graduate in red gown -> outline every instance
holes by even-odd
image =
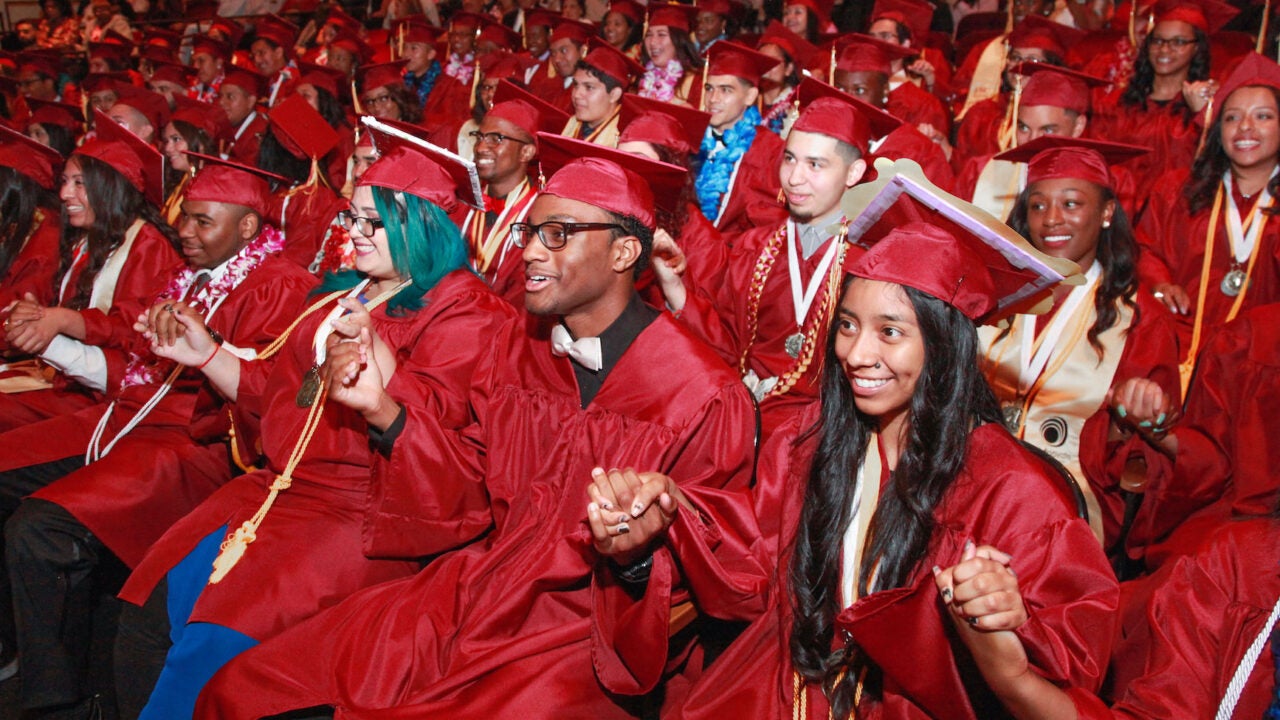
[[[1249,719],[1276,717],[1280,712],[1280,634],[1275,631],[1280,612],[1280,530],[1274,513],[1266,517],[1240,520],[1220,528],[1192,555],[1183,557],[1152,578],[1159,584],[1145,608],[1142,629],[1124,641],[1139,644],[1133,669],[1136,676],[1119,691],[1111,708],[1090,690],[1075,685],[1064,689],[1027,670],[1028,656],[1024,641],[1012,633],[993,634],[994,646],[975,651],[984,674],[1002,694],[1016,700],[1023,717],[1098,720],[1180,717]]]
[[[8,219],[0,233],[0,314],[6,316],[12,302],[29,297],[41,305],[51,302],[53,295],[53,278],[58,268],[60,224],[58,204],[53,192],[65,159],[58,152],[8,128],[0,129],[0,211]]]
[[[790,210],[787,218],[771,226],[762,226],[728,240],[734,244],[720,271],[710,270],[709,277],[722,279],[704,287],[670,273],[663,263],[654,266],[669,308],[738,370],[759,401],[765,437],[791,413],[817,395],[821,351],[835,304],[841,256],[853,251],[844,229],[848,225],[839,204],[845,190],[859,183],[866,169],[865,152],[872,130],[857,101],[832,88],[833,97],[819,97],[808,104],[793,125],[777,172]]]
[[[762,456],[754,489],[736,501],[668,481],[659,487],[716,520],[724,538],[714,549],[720,564],[700,564],[687,572],[694,595],[703,603],[754,621],[697,682],[676,718],[708,718],[738,715],[756,718],[907,717],[992,718],[1008,716],[963,650],[962,636],[1012,632],[1030,647],[1034,672],[1053,681],[1096,689],[1105,671],[1118,596],[1117,582],[1059,472],[1007,433],[998,406],[975,361],[978,345],[974,321],[999,317],[1011,296],[1039,280],[1034,272],[1016,269],[979,237],[914,222],[895,228],[850,265],[825,353],[822,396],[772,437]],[[678,558],[706,558],[708,544],[672,536]],[[934,579],[939,572],[958,579],[940,598]],[[1011,248],[1015,241],[991,232],[990,239]],[[968,619],[955,628],[949,616],[957,610]],[[923,255],[937,260],[926,268],[915,260]],[[991,551],[991,546],[1007,546],[1008,556]],[[752,557],[765,574],[752,575]]]
[[[157,150],[97,112],[98,137],[79,148],[65,163],[59,193],[63,203],[63,225],[53,289],[55,302],[47,306],[24,300],[9,308],[5,339],[12,350],[37,355],[59,371],[50,389],[0,397],[0,428],[9,429],[92,406],[101,400],[105,391],[122,376],[127,358],[121,353],[103,353],[102,348],[123,348],[135,341],[130,319],[150,303],[169,269],[178,261],[176,232],[160,217],[158,206],[162,199],[162,157]],[[85,442],[72,440],[75,449],[61,457],[83,451]],[[109,198],[124,197],[117,205]],[[25,466],[24,457],[14,461]]]
[[[450,433],[468,420],[465,401],[470,375],[485,343],[472,341],[489,336],[514,313],[466,268],[465,246],[445,210],[460,202],[454,193],[463,192],[475,203],[466,170],[424,142],[378,134],[382,156],[363,176],[344,220],[351,228],[357,251],[356,270],[328,276],[305,307],[274,359],[246,362],[205,342],[178,342],[156,350],[201,370],[247,421],[237,424],[237,446],[262,448],[262,467],[225,485],[159,539],[132,575],[121,596],[144,607],[125,613],[121,635],[136,644],[151,624],[171,618],[173,646],[145,647],[126,653],[144,661],[121,674],[144,693],[134,700],[145,718],[189,717],[200,688],[219,666],[243,649],[274,636],[362,587],[412,574],[419,567],[410,555],[396,559],[362,553],[363,508],[371,489],[370,467],[376,454],[391,455],[421,423]]]
[[[578,61],[587,54],[588,42],[594,33],[591,24],[562,19],[557,24],[550,37],[550,65],[534,74],[528,81],[530,91],[565,112],[573,113],[573,105],[571,96],[574,76]]]
[[[266,79],[254,71],[239,67],[232,67],[227,69],[217,91],[216,102],[226,111],[230,124],[229,134],[221,140],[221,156],[241,164],[253,165],[257,163],[260,143],[267,129],[268,119],[265,110],[259,108],[258,101],[266,97]]]
[[[1137,558],[1151,541],[1148,513],[1134,514],[1132,493],[1169,480],[1174,464],[1158,442],[1177,416],[1181,401],[1177,370],[1177,338],[1169,313],[1146,292],[1139,292],[1135,268],[1137,251],[1126,213],[1118,204],[1109,167],[1140,148],[1047,135],[996,157],[1002,160],[1027,163],[1027,185],[1010,213],[1008,224],[1044,253],[1075,262],[1086,274],[1086,283],[1075,287],[1058,286],[1049,316],[1016,315],[1007,329],[981,328],[979,334],[984,356],[983,368],[1002,405],[1010,432],[1052,455],[1072,473],[1088,499],[1091,526],[1110,555]]]
[[[1212,1],[1173,0],[1155,5],[1155,23],[1139,49],[1132,77],[1123,89],[1119,88],[1097,103],[1093,120],[1096,137],[1121,142],[1135,142],[1150,147],[1153,152],[1129,164],[1140,187],[1168,187],[1161,178],[1170,171],[1189,166],[1196,157],[1204,125],[1202,112],[1218,85],[1210,76],[1209,37],[1238,12],[1231,6]],[[1215,114],[1221,102],[1215,102]]]
[[[782,219],[782,210],[777,198],[779,190],[776,168],[782,154],[783,140],[763,126],[757,103],[761,76],[779,63],[776,58],[729,41],[719,41],[709,48],[702,108],[711,116],[694,162],[697,171],[695,185],[699,206],[704,214],[722,234],[735,235],[762,224],[771,224]]]
[[[530,175],[530,169],[537,156],[536,134],[540,132],[555,133],[568,121],[568,115],[508,81],[502,81],[493,95],[494,102],[475,131],[474,152],[476,167],[484,195],[485,207],[469,209],[460,227],[467,243],[472,266],[500,296],[509,301],[513,307],[522,308],[524,295],[524,263],[509,230],[513,223],[523,222],[536,194],[538,183],[537,174]]]
[[[1237,316],[1242,310],[1280,300],[1280,227],[1268,221],[1280,183],[1275,177],[1280,163],[1280,65],[1253,53],[1239,64],[1214,98],[1214,113],[1204,147],[1190,171],[1172,171],[1153,191],[1149,206],[1137,230],[1142,253],[1138,265],[1140,282],[1173,312],[1178,322],[1182,354],[1183,387],[1187,387],[1197,356],[1209,333]]]
[[[125,369],[107,389],[108,402],[6,433],[3,480],[7,493],[31,494],[6,522],[6,565],[13,587],[25,678],[23,704],[30,709],[75,705],[84,699],[83,663],[87,660],[91,588],[105,559],[114,556],[132,568],[149,546],[171,525],[231,477],[224,442],[226,410],[195,372],[183,375],[170,363],[153,357],[140,336],[127,352],[108,351],[124,357]],[[152,323],[175,327],[177,314],[192,320],[208,336],[204,320],[236,351],[249,354],[265,346],[288,325],[287,308],[301,303],[313,280],[306,272],[274,257],[284,244],[278,231],[262,222],[270,195],[267,179],[242,166],[228,166],[213,157],[193,158],[208,163],[189,185],[179,232],[187,262],[165,272],[146,312]]]
[[[689,486],[744,487],[752,464],[753,411],[737,375],[670,317],[640,304],[633,285],[636,265],[648,251],[654,202],[646,177],[601,156],[607,153],[646,174],[646,160],[581,143],[543,135],[539,149],[553,174],[519,231],[527,267],[526,308],[532,313],[494,337],[475,340],[493,352],[480,363],[470,403],[474,421],[459,433],[437,438],[432,424],[408,422],[389,459],[378,459],[365,551],[377,554],[423,554],[444,552],[413,578],[372,587],[235,659],[214,678],[202,696],[196,716],[249,718],[320,704],[334,705],[338,717],[496,717],[507,712],[524,717],[632,717],[634,702],[623,696],[643,692],[624,667],[598,662],[604,652],[590,612],[599,586],[629,581],[644,587],[665,619],[679,572],[670,551],[659,545],[633,565],[617,566],[598,554],[582,516],[596,468],[632,467],[672,476]],[[652,659],[661,671],[666,653]]]

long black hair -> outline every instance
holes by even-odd
[[[52,123],[38,123],[47,135],[50,147],[57,151],[65,157],[69,157],[76,148],[76,133],[71,129]]]
[[[907,410],[905,441],[896,467],[871,519],[857,586],[860,595],[867,595],[873,571],[876,591],[904,586],[928,551],[936,528],[934,512],[964,465],[969,435],[976,426],[1001,420],[998,402],[978,367],[979,344],[973,322],[955,308],[927,294],[906,286],[902,288],[914,309],[925,347],[925,362]],[[851,507],[857,472],[878,421],[858,411],[842,362],[835,352],[836,330],[829,334],[821,383],[821,417],[812,431],[820,438],[807,485],[801,517],[792,552],[790,576],[793,617],[790,645],[793,668],[807,679],[821,683],[830,699],[833,717],[847,717],[852,708],[856,683],[862,669],[875,670],[850,644],[833,652],[834,620],[841,608],[840,583],[843,537],[852,520]],[[879,677],[872,677],[868,687],[875,687]]]
[[[1155,71],[1149,57],[1153,33],[1148,33],[1137,55],[1131,80],[1121,97],[1122,104],[1132,107],[1147,108],[1148,97],[1152,91],[1154,85]],[[1198,28],[1194,28],[1196,44],[1196,50],[1188,67],[1186,81],[1191,83],[1209,79],[1210,61],[1209,40],[1207,34]],[[1194,114],[1188,108],[1184,113],[1183,121],[1184,125],[1190,123]]]
[[[1206,209],[1212,204],[1218,185],[1231,165],[1221,138],[1222,113],[1219,107],[1215,118],[1205,137],[1204,146],[1194,161],[1187,182],[1184,186],[1182,192],[1190,210],[1194,214]],[[1280,196],[1280,176],[1275,176],[1268,181],[1267,190],[1273,197]],[[1278,107],[1280,107],[1280,90],[1263,85],[1273,93]],[[1259,86],[1246,85],[1239,89]],[[1275,213],[1273,209],[1266,212]]]
[[[1096,258],[1102,270],[1094,300],[1095,321],[1088,331],[1087,338],[1101,361],[1104,349],[1097,338],[1117,323],[1121,302],[1133,311],[1132,328],[1139,321],[1139,310],[1133,299],[1138,289],[1136,266],[1138,250],[1130,222],[1111,188],[1094,185],[1100,190],[1101,203],[1115,202],[1115,209],[1109,227],[1100,228],[1096,249]],[[1028,198],[1031,188],[1027,187],[1019,196],[1006,223],[1015,231],[1031,242],[1027,213]],[[1003,337],[1011,331],[1012,325],[1003,331],[999,337]]]
[[[170,121],[176,131],[183,139],[187,146],[189,152],[208,154],[212,151],[216,151],[216,146],[205,131],[199,127],[186,121],[174,119]],[[165,166],[166,187],[172,188],[176,186],[184,173],[174,168],[167,162]]]
[[[0,279],[5,276],[34,228],[37,209],[49,210],[56,207],[56,200],[50,191],[46,190],[26,175],[10,167],[0,166]],[[51,217],[45,222],[53,222]]]
[[[262,170],[286,177],[296,184],[307,182],[310,177],[312,163],[310,158],[306,157],[299,158],[290,152],[277,137],[275,126],[270,126],[262,138],[259,146],[258,165]]]
[[[93,157],[79,154],[73,156],[78,162],[82,172],[87,201],[94,215],[92,225],[87,229],[73,227],[67,222],[65,207],[62,216],[62,232],[60,242],[60,267],[54,278],[53,292],[56,298],[59,291],[62,277],[72,263],[74,246],[83,238],[87,241],[88,260],[84,271],[80,273],[72,297],[63,299],[62,306],[78,310],[87,307],[94,281],[111,253],[119,247],[131,225],[139,218],[151,224],[167,238],[176,250],[180,244],[177,231],[162,218],[158,209],[122,175],[108,164]]]

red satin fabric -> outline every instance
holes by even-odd
[[[367,425],[359,413],[331,401],[294,475],[293,485],[279,496],[241,562],[217,585],[206,588],[194,607],[191,622],[215,622],[263,641],[363,587],[408,575],[418,568],[417,562],[367,559],[360,550],[363,507],[370,489],[371,453]],[[415,409],[412,421],[455,427],[466,421],[465,388],[478,351],[475,339],[489,337],[510,312],[473,274],[459,270],[447,276],[426,295],[423,310],[403,316],[387,316],[384,305],[373,312],[374,328],[397,356],[398,368],[386,387],[392,398]],[[314,334],[328,313],[320,309],[299,324],[273,364],[243,363],[237,404],[263,408],[258,436],[269,467],[230,481],[169,530],[146,555],[120,596],[141,605],[159,579],[208,534],[224,524],[234,530],[258,510],[275,475],[283,470],[308,414],[295,400],[302,375],[314,364]],[[247,421],[236,427],[252,428]]]
[[[886,136],[868,161],[867,181],[874,180],[876,176],[873,168],[874,158],[884,157],[892,160],[905,159],[913,160],[921,166],[927,179],[944,192],[951,192],[955,182],[954,173],[941,147],[927,138],[913,125],[902,125]]]
[[[235,127],[227,135],[228,144],[223,150],[227,155],[228,160],[257,168],[259,150],[262,138],[267,131],[269,122],[265,114],[260,112],[246,128],[237,141],[233,140]]]
[[[1164,177],[1169,171],[1191,168],[1202,132],[1201,116],[1184,123],[1184,111],[1188,108],[1181,96],[1163,106],[1148,100],[1146,107],[1126,105],[1120,102],[1121,91],[1116,91],[1094,103],[1093,114],[1090,123],[1093,137],[1118,142],[1127,142],[1149,147],[1151,152],[1123,164],[1134,174],[1138,187],[1151,189],[1153,200],[1165,187],[1176,193],[1175,185],[1167,183]]]
[[[453,437],[430,437],[435,429],[410,420],[389,462],[379,460],[365,552],[437,552],[469,543],[436,559],[416,576],[369,589],[231,662],[210,682],[197,709],[196,717],[255,717],[319,703],[335,704],[340,718],[496,717],[505,712],[524,717],[630,717],[630,703],[612,694],[646,683],[654,667],[627,668],[603,654],[609,632],[592,615],[595,581],[607,566],[594,550],[584,519],[591,468],[614,466],[663,471],[685,485],[745,486],[752,465],[751,404],[736,375],[667,316],[659,316],[630,346],[586,411],[580,408],[570,359],[551,356],[546,327],[518,322],[492,344],[496,354],[482,363],[471,403],[477,422]],[[676,570],[669,551],[658,549],[644,603],[661,612],[664,632],[638,641],[665,645],[665,620]],[[655,662],[660,668],[666,656],[659,648]]]
[[[785,218],[785,206],[777,200],[780,191],[779,168],[785,144],[780,138],[762,126],[758,126],[752,143],[740,160],[730,191],[730,196],[715,224],[716,228],[725,235],[737,234]]]

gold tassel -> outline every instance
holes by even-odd
[[[1263,15],[1261,26],[1257,40],[1255,49],[1257,53],[1262,54],[1265,48],[1270,14],[1271,12],[1271,0],[1265,0]]]
[[[476,58],[471,85],[469,108],[474,109],[477,98],[477,89],[480,83],[480,63],[478,58]]]
[[[828,79],[828,84],[835,85],[834,75],[837,63],[837,51],[835,45],[833,45],[830,52]]]
[[[353,77],[351,81],[351,90],[353,105],[353,109],[357,115],[362,115],[366,114],[359,99],[359,94],[357,90],[357,86],[356,79]]]

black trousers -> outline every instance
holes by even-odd
[[[167,605],[167,578],[161,578],[142,607],[126,602],[122,604],[115,643],[114,666],[117,705],[120,720],[136,720],[147,703],[163,669],[167,653],[172,644],[170,636],[171,626]]]
[[[98,591],[98,569],[106,562],[115,567],[118,563],[100,540],[64,508],[48,501],[30,498],[24,499],[5,525],[5,560],[10,580],[22,673],[22,702],[25,709],[47,708],[77,702],[92,694],[89,681],[89,662],[94,604]]]

